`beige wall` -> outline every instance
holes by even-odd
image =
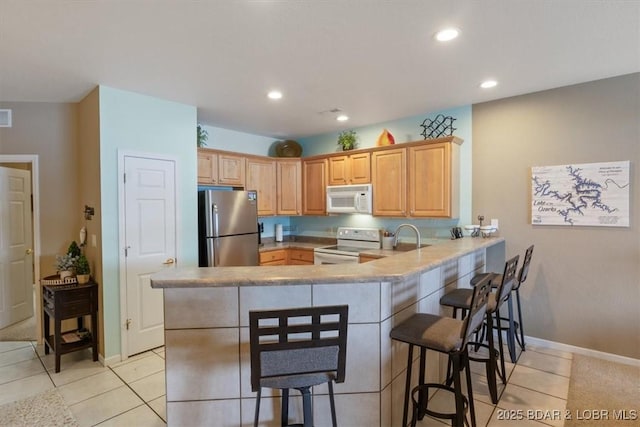
[[[98,315],[99,323],[99,353],[104,354],[104,313],[102,288],[103,284],[102,273],[101,193],[100,186],[100,131],[99,108],[99,91],[97,87],[78,104],[78,151],[79,163],[78,174],[79,186],[78,211],[83,213],[85,205],[95,208],[95,214],[91,220],[85,220],[84,216],[79,216],[77,228],[85,226],[87,230],[87,242],[84,249],[91,268],[91,274],[100,287],[99,298],[99,311]],[[91,243],[95,235],[96,247]]]
[[[532,268],[528,281],[523,285],[525,334],[535,337],[640,359],[640,184],[637,171],[640,158],[640,73],[479,104],[473,106],[473,215],[484,214],[486,218],[499,218],[501,234],[507,240],[507,255],[522,254],[528,245],[535,244]],[[630,228],[595,227],[535,226],[530,225],[530,167],[535,166],[631,160],[631,182]]]
[[[78,195],[76,135],[77,120],[76,104],[58,103],[14,103],[2,102],[0,108],[11,108],[13,120],[12,128],[0,128],[0,154],[35,154],[39,156],[40,196],[40,214],[41,252],[40,267],[42,276],[55,274],[54,262],[56,254],[65,253],[71,240],[78,239],[78,219],[82,213],[78,211]]]

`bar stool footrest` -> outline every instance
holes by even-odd
[[[493,351],[497,361],[499,358],[499,350],[494,348],[492,350],[487,344],[474,342],[470,342],[466,345],[470,346],[486,348],[489,352]],[[467,358],[471,361],[486,363],[490,361],[489,356],[484,357],[478,356],[474,356],[471,352]],[[506,373],[501,370],[499,365],[497,362],[495,367],[498,374],[503,382],[506,383]]]
[[[411,422],[411,426],[415,426],[416,420],[421,419],[426,415],[441,419],[455,420],[457,413],[442,413],[428,409],[429,389],[435,388],[455,394],[455,388],[443,384],[435,383],[426,383],[417,386],[412,390],[411,395],[413,406],[413,414]],[[466,396],[462,395],[465,425],[468,424],[466,415],[468,411],[469,403]],[[420,408],[419,397],[418,395],[421,391],[426,394],[425,403],[424,408]]]

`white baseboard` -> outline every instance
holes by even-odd
[[[637,359],[623,356],[594,350],[556,342],[546,340],[534,337],[526,336],[525,334],[525,343],[556,350],[569,352],[614,362],[634,366],[640,367],[640,359]]]
[[[105,359],[103,355],[99,354],[99,360],[103,365],[104,366],[109,366],[118,363],[122,360],[121,355],[119,354],[112,356],[109,357]]]

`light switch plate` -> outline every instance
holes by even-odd
[[[491,226],[497,230],[499,228],[498,225],[498,219],[491,219]]]

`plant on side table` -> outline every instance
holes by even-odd
[[[73,270],[78,259],[78,257],[70,253],[62,255],[56,255],[56,261],[54,265],[59,275],[62,280],[73,276]]]
[[[90,276],[90,268],[89,263],[85,255],[81,254],[78,258],[75,264],[75,270],[77,279],[79,284],[84,284],[89,282]]]

